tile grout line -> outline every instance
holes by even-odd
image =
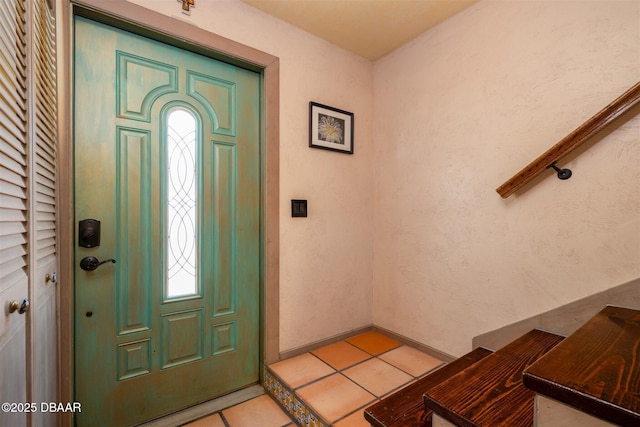
[[[372,357],[375,357],[375,355],[364,349],[346,340],[342,341],[344,342],[359,350],[364,352],[368,354]]]
[[[303,388],[309,386],[334,375],[339,375],[352,383],[374,397],[372,401],[368,402],[360,408],[341,416],[332,423],[327,422],[327,426],[333,426],[337,422],[356,412],[361,409],[366,407],[377,400],[377,397],[372,393],[361,385],[356,382],[343,373],[344,370],[349,369],[376,358],[376,357],[352,344],[348,343],[350,345],[363,351],[370,356],[366,359],[341,369],[336,368],[320,357],[311,351],[307,353],[316,358],[323,363],[330,367],[333,371],[333,372],[325,376],[316,379],[302,385],[294,389],[294,392]],[[309,408],[314,408],[311,404],[305,401],[297,394],[298,399],[304,402]],[[320,415],[316,408],[313,409]]]
[[[378,357],[387,353],[404,346],[401,342],[396,346],[377,354],[374,354],[344,339],[343,342],[365,353],[370,357],[340,369],[336,368],[320,357],[311,351],[309,353],[325,364],[331,367],[335,372],[324,377],[315,380],[296,388],[296,390],[319,381],[332,375],[339,374],[344,378],[371,395],[373,399],[362,406],[336,419],[332,425],[364,409],[373,403],[381,400],[383,396],[386,396],[413,382],[417,379],[415,376],[388,362]],[[343,372],[347,370],[363,364],[377,358],[377,360],[397,369],[402,372],[410,376],[411,380],[397,387],[381,396],[378,396],[354,380]],[[311,406],[309,403],[305,402],[307,405]]]
[[[341,376],[366,392],[373,396],[373,399],[355,410],[341,416],[332,423],[326,422],[327,426],[331,426],[358,411],[367,407],[373,402],[379,400],[377,396],[353,380],[343,373],[344,370],[349,369],[376,358],[376,356],[350,343],[347,344],[366,353],[369,357],[366,359],[341,369],[336,368],[320,357],[311,351],[308,353],[331,368],[333,372],[292,389],[294,393],[302,388],[309,386],[327,378],[337,374]],[[308,407],[313,409],[313,406],[304,400],[296,393],[297,398],[301,401]],[[319,415],[321,413],[315,412]]]
[[[316,355],[310,352],[305,354],[309,354],[317,359],[330,368],[333,372],[330,373],[317,378],[310,381],[302,384],[296,387],[291,386],[287,384],[293,392],[307,386],[314,384],[331,376],[339,372],[337,369],[330,365],[326,362]],[[280,380],[284,381],[281,377]]]
[[[338,373],[354,384],[367,392],[373,396],[373,400],[335,420],[332,425],[360,411],[364,411],[369,406],[373,403],[378,402],[393,393],[411,384],[421,378],[405,371],[389,362],[379,358],[378,356],[399,348],[404,345],[401,345],[389,350],[381,353],[377,356],[375,355],[367,359],[350,366],[346,367],[341,370],[337,370]],[[371,391],[367,389],[362,385],[358,383],[343,372],[345,370],[350,369],[366,362],[376,359],[379,361],[399,370],[407,375],[412,379],[388,391],[380,396],[378,396]],[[425,375],[432,370],[430,370],[422,375]]]
[[[337,423],[342,421],[351,416],[361,411],[364,413],[364,410],[374,402],[376,402],[380,399],[374,399],[373,401],[366,404],[358,408],[353,411],[346,414],[335,420],[333,424],[330,425],[333,426]]]
[[[222,412],[224,412],[221,410],[218,412],[223,423],[225,427],[232,427]]]
[[[346,340],[340,341],[364,353],[369,357],[365,359],[339,369],[333,366],[311,350],[306,353],[311,355],[316,359],[330,368],[332,372],[302,384],[296,387],[292,387],[266,365],[265,367],[271,376],[287,391],[291,394],[291,397],[300,403],[300,409],[304,408],[307,412],[318,420],[325,427],[329,427],[361,411],[363,411],[369,406],[381,400],[403,388],[408,386],[433,371],[441,367],[446,363],[438,359],[440,363],[434,367],[417,376],[388,361],[382,359],[379,357],[403,347],[412,348],[400,342],[395,346],[376,354],[374,354]],[[362,406],[339,417],[331,423],[325,420],[315,408],[301,398],[297,392],[301,389],[333,376],[333,375],[338,374],[373,397],[373,399]],[[374,359],[388,365],[409,376],[410,380],[379,396],[374,393],[345,374],[344,371],[354,368]],[[293,413],[274,395],[268,390],[269,393],[276,401],[294,420],[294,424],[300,423],[303,426],[318,425],[314,424],[304,423]]]
[[[337,369],[319,356],[310,351],[308,353],[321,362],[331,368],[333,372],[293,388],[272,370],[270,369],[271,374],[281,382],[283,386],[286,386],[299,402],[304,403],[305,407],[324,423],[328,426],[332,426],[336,422],[345,418],[379,400],[376,395],[344,374],[344,370],[352,368],[370,360],[379,358],[377,356],[351,343],[344,341],[355,348],[360,350],[370,356],[366,359],[341,369]],[[342,416],[332,423],[325,420],[315,408],[299,396],[297,392],[301,389],[316,383],[329,377],[338,373],[344,378],[374,397],[373,399],[361,407]],[[389,351],[402,346],[402,344],[388,350]]]
[[[373,399],[362,406],[339,417],[333,423],[329,424],[331,426],[360,411],[365,409],[373,403],[380,401],[383,398],[410,384],[419,378],[395,365],[380,358],[380,356],[397,349],[406,346],[401,343],[396,346],[377,354],[374,354],[345,340],[344,342],[357,349],[366,353],[370,357],[340,369],[336,368],[323,359],[312,351],[307,352],[323,363],[331,367],[335,372],[301,385],[293,390],[297,390],[320,381],[333,375],[338,374],[364,391],[373,396]],[[408,375],[411,379],[408,381],[380,396],[377,395],[354,380],[343,372],[375,359],[400,371]],[[304,403],[310,407],[313,407],[307,402]],[[301,401],[302,399],[298,396]]]
[[[372,401],[342,416],[334,421],[333,425],[359,412],[364,410],[373,403],[378,402],[403,388],[404,388],[417,381],[430,373],[446,364],[443,360],[439,362],[441,363],[417,376],[388,361],[381,359],[380,356],[402,347],[408,347],[404,344],[400,344],[400,345],[375,355],[372,354],[350,343],[348,343],[368,354],[372,357],[336,371],[344,377],[373,396],[375,397]],[[394,368],[408,375],[411,379],[379,396],[377,396],[371,391],[367,389],[362,385],[358,383],[343,372],[344,371],[352,368],[372,360],[372,359],[376,359],[381,362]],[[327,363],[318,356],[316,356],[325,363]]]

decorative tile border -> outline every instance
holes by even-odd
[[[325,422],[306,405],[306,403],[298,399],[294,392],[279,378],[265,366],[264,381],[264,387],[270,395],[272,395],[280,406],[292,416],[300,427],[329,427],[329,425]]]

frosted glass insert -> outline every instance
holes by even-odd
[[[192,113],[182,109],[176,109],[169,114],[167,126],[167,160],[168,165],[167,176],[167,192],[168,208],[167,223],[168,227],[167,258],[167,297],[175,297],[191,295],[197,293],[196,268],[196,128],[196,120]]]

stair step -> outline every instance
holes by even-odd
[[[533,330],[438,385],[427,391],[424,397],[425,406],[446,420],[458,426],[473,427],[495,427],[499,426],[520,427],[533,427],[534,401],[535,393],[523,386],[521,373],[529,366],[563,340],[561,336],[538,330]]]
[[[374,427],[430,427],[432,410],[425,410],[423,396],[425,392],[445,380],[491,354],[493,352],[482,347],[477,349],[436,370],[412,384],[398,391],[367,408],[364,413],[365,419]]]
[[[624,308],[608,306],[550,352],[542,359],[525,371],[523,379],[526,386],[539,393],[565,403],[583,411],[624,426],[640,425],[640,311]]]

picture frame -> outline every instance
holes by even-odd
[[[324,105],[314,102],[310,102],[309,147],[328,150],[350,154],[354,154],[354,114],[350,112]]]

